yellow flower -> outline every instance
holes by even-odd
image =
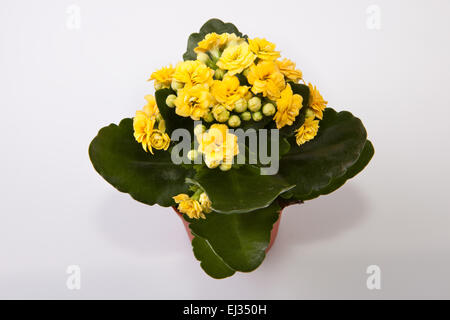
[[[222,81],[215,81],[211,89],[211,92],[215,99],[229,110],[232,111],[234,108],[234,103],[245,96],[249,88],[246,86],[240,86],[239,79],[235,76],[230,76],[226,75]]]
[[[141,143],[143,148],[146,152],[149,147],[151,152],[152,152],[151,148],[150,137],[154,129],[156,119],[159,114],[159,110],[156,104],[155,98],[151,95],[146,95],[145,98],[147,101],[147,105],[144,106],[143,110],[138,110],[133,120],[134,136],[137,142]]]
[[[210,33],[206,35],[204,39],[202,41],[198,42],[198,45],[194,50],[195,53],[206,52],[212,49],[217,47],[219,42],[219,38],[220,38],[218,34],[214,32],[215,33]]]
[[[223,124],[213,124],[208,131],[198,136],[197,137],[199,144],[198,151],[204,154],[206,163],[208,167],[214,167],[218,164],[223,163],[228,163],[232,161],[233,157],[239,153],[239,148],[237,142],[237,136],[228,132],[228,127]]]
[[[277,107],[277,111],[274,117],[278,130],[286,125],[292,125],[298,115],[301,108],[302,108],[303,97],[297,94],[293,94],[293,92],[290,85],[288,84],[285,89],[281,93],[281,97],[276,101]]]
[[[180,194],[178,195],[173,197],[174,201],[178,204],[178,210],[182,213],[186,214],[189,218],[193,219],[197,219],[201,218],[205,219],[205,216],[202,211],[202,207],[200,203],[196,200],[191,199],[187,194]]]
[[[240,73],[245,69],[251,66],[256,58],[256,56],[250,51],[249,46],[246,42],[244,42],[238,45],[230,46],[225,49],[217,63],[217,66],[222,69],[227,70],[229,75],[234,75]]]
[[[168,134],[158,129],[154,130],[153,130],[149,137],[149,148],[151,153],[153,154],[152,149],[153,148],[157,149],[158,150],[163,150],[161,149],[167,150],[169,146],[170,142],[170,138],[169,138]]]
[[[161,68],[161,69],[156,71],[152,73],[150,79],[149,77],[149,82],[150,80],[154,80],[163,87],[168,88],[170,87],[172,79],[173,74],[175,70],[172,66],[171,64],[170,66]]]
[[[275,50],[275,44],[272,43],[263,38],[263,39],[259,38],[249,39],[249,46],[251,51],[255,54],[256,54],[259,59],[264,60],[273,61],[280,57],[280,52],[276,51]]]
[[[180,90],[178,95],[174,103],[176,107],[175,112],[179,115],[185,117],[190,117],[194,120],[198,120],[204,116],[209,112],[209,108],[213,101],[212,97],[208,89],[201,85],[196,85],[192,87],[186,87]]]
[[[318,120],[314,120],[314,116],[306,119],[304,124],[296,131],[296,142],[299,146],[313,139],[317,134],[319,127],[319,122]]]
[[[202,207],[203,212],[208,213],[209,213],[212,211],[211,206],[212,204],[209,198],[206,193],[204,193],[204,192],[200,194],[199,201]]]
[[[324,100],[322,96],[315,86],[313,86],[310,82],[308,85],[310,90],[309,105],[309,107],[313,109],[315,115],[318,119],[322,119],[323,117],[323,110],[325,109],[328,102]]]
[[[283,74],[279,70],[277,66],[274,62],[266,61],[260,61],[257,65],[253,65],[250,69],[247,77],[250,84],[252,84],[252,90],[255,94],[262,93],[264,97],[267,97],[272,100],[275,100],[279,98],[281,94],[281,92],[285,87],[285,82]]]
[[[297,82],[301,79],[302,79],[302,73],[300,70],[296,69],[296,63],[286,58],[281,61],[276,61],[277,64],[280,71],[287,79],[292,81]]]
[[[177,65],[173,74],[173,79],[183,84],[188,87],[194,86],[198,84],[209,86],[212,85],[213,81],[214,70],[211,69],[201,62],[199,61],[185,61],[177,64]]]
[[[198,46],[194,50],[195,53],[205,52],[217,49],[221,49],[225,46],[231,43],[240,44],[238,43],[244,42],[244,39],[239,37],[233,33],[226,33],[218,34],[214,32],[206,35],[204,39],[198,43]]]

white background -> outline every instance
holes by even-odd
[[[0,298],[92,298],[205,299],[410,298],[450,298],[449,136],[450,20],[450,1],[149,1],[33,1],[1,0],[0,7],[1,176],[0,183]],[[143,96],[154,91],[146,80],[154,69],[181,60],[189,34],[196,31],[211,16],[234,22],[242,32],[274,41],[283,55],[296,61],[306,80],[316,84],[332,108],[349,110],[362,119],[377,152],[366,170],[335,193],[285,210],[276,243],[259,269],[249,274],[238,274],[226,280],[214,280],[204,274],[194,256],[181,222],[171,209],[146,206],[115,190],[94,171],[88,159],[88,145],[101,127],[132,115],[145,104]],[[382,273],[382,289],[371,291],[366,288],[366,267],[373,264],[380,266]],[[81,290],[71,291],[66,288],[66,267],[79,264],[82,273]],[[81,29],[68,29],[66,9],[74,3],[81,9]],[[377,5],[381,11],[381,30],[367,28],[368,5]]]

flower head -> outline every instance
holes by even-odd
[[[323,117],[323,110],[325,109],[328,102],[324,100],[322,96],[315,86],[313,86],[310,82],[308,85],[310,92],[309,103],[309,107],[313,109],[315,115],[318,119],[322,119]]]
[[[194,50],[195,53],[200,53],[222,48],[231,43],[240,43],[245,41],[233,33],[226,33],[218,34],[214,32],[206,35],[204,39],[198,43],[198,46]]]
[[[281,96],[276,102],[278,108],[274,118],[278,130],[286,125],[292,125],[299,113],[299,111],[302,107],[302,103],[303,99],[301,95],[295,94],[294,95],[290,85],[288,84],[285,89],[281,92]]]
[[[178,204],[178,210],[182,213],[186,214],[189,218],[193,219],[197,219],[201,218],[205,219],[205,216],[202,211],[202,207],[200,203],[196,200],[191,199],[187,194],[180,194],[178,195],[173,197],[174,201]]]
[[[185,87],[191,87],[199,84],[208,87],[213,84],[213,79],[214,71],[208,67],[203,63],[199,61],[186,61],[178,63],[173,74],[173,79],[178,82],[184,84]]]
[[[208,88],[201,85],[196,85],[192,87],[186,87],[180,90],[178,95],[174,103],[176,107],[175,112],[179,115],[183,117],[190,117],[194,120],[199,120],[208,113],[213,100]]]
[[[229,110],[232,111],[234,108],[234,104],[239,100],[244,97],[247,92],[249,88],[246,86],[240,86],[239,79],[235,76],[230,76],[226,75],[222,81],[215,80],[211,90],[211,92],[215,99]]]
[[[276,62],[280,71],[287,79],[292,81],[294,82],[298,82],[303,76],[301,71],[297,69],[296,70],[296,66],[295,62],[285,58],[285,59]]]
[[[319,122],[318,120],[314,120],[314,116],[306,119],[304,124],[296,131],[296,142],[299,146],[313,139],[317,134],[319,127]]]
[[[175,70],[171,65],[167,67],[164,67],[152,73],[148,81],[152,80],[156,81],[156,83],[161,85],[162,87],[169,88],[171,84],[173,74]]]
[[[229,75],[234,75],[240,73],[245,69],[251,66],[256,58],[256,55],[251,52],[247,43],[244,42],[237,45],[227,47],[218,61],[217,66],[222,69],[228,70]]]
[[[211,206],[212,204],[209,198],[205,192],[201,193],[199,197],[199,201],[202,207],[203,212],[208,213],[209,213],[212,211]]]
[[[208,167],[215,167],[221,163],[228,163],[232,161],[233,157],[239,153],[239,150],[237,142],[237,136],[228,132],[228,127],[223,124],[213,124],[208,131],[198,136],[197,137],[199,144],[198,151],[204,154],[205,158],[205,162]]]
[[[167,133],[164,132],[158,129],[152,131],[149,137],[149,146],[152,146],[148,149],[153,153],[151,148],[154,148],[158,150],[167,150],[170,144],[170,139]]]
[[[152,152],[151,148],[150,137],[154,129],[156,119],[159,114],[159,111],[155,99],[152,95],[145,96],[147,103],[142,110],[138,110],[133,120],[134,136],[137,142],[141,143],[144,150],[147,151],[148,149]]]
[[[260,93],[272,100],[275,100],[280,97],[281,92],[285,87],[285,82],[283,74],[279,70],[277,66],[274,62],[268,61],[260,61],[258,64],[251,67],[247,78],[250,84],[252,84],[252,90],[255,94]]]
[[[250,49],[259,59],[264,60],[273,61],[280,57],[280,53],[281,52],[275,51],[275,44],[272,43],[263,38],[255,38],[249,40],[249,45]]]

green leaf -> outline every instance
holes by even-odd
[[[207,214],[207,219],[190,220],[190,228],[194,234],[204,239],[208,242],[215,253],[232,269],[243,272],[249,272],[254,270],[261,264],[265,257],[265,252],[270,242],[271,232],[273,225],[279,217],[280,207],[275,201],[269,207],[251,212],[239,214],[222,214],[215,212]]]
[[[362,151],[360,156],[356,162],[356,163],[351,166],[345,173],[345,174],[338,178],[333,179],[327,186],[310,194],[302,200],[310,200],[315,198],[321,195],[329,194],[344,185],[346,181],[352,178],[362,171],[370,161],[374,154],[374,149],[372,143],[368,140],[367,140]]]
[[[291,183],[297,186],[292,190],[294,198],[301,200],[308,199],[309,195],[318,192],[330,184],[333,179],[343,176],[348,169],[358,160],[366,142],[366,131],[361,121],[350,113],[345,111],[338,113],[331,108],[327,108],[324,113],[324,118],[320,123],[319,131],[317,135],[314,139],[299,147],[295,143],[294,137],[291,142],[292,148],[280,161],[280,170],[279,174]]]
[[[89,156],[94,167],[99,174],[119,191],[128,193],[136,200],[151,205],[158,204],[165,207],[174,205],[172,196],[182,193],[187,193],[189,187],[183,182],[194,173],[181,166],[173,164],[171,160],[170,151],[156,151],[154,155],[144,151],[141,145],[135,141],[133,134],[133,120],[128,118],[122,120],[119,125],[112,124],[101,129],[89,146]]]
[[[165,121],[166,127],[166,131],[171,137],[172,132],[177,129],[182,128],[188,129],[192,135],[193,132],[193,127],[194,121],[189,117],[181,117],[175,113],[175,108],[170,108],[166,103],[166,98],[170,95],[176,93],[171,89],[166,89],[160,89],[155,92],[155,99],[159,110],[162,116]]]
[[[216,279],[221,279],[232,276],[236,272],[223,262],[223,260],[216,254],[211,246],[208,241],[202,238],[195,236],[192,242],[193,251],[196,258],[198,260],[201,262],[200,264],[203,270],[210,276]]]
[[[224,172],[219,169],[210,169],[205,167],[198,170],[194,178],[186,180],[189,182],[199,185],[205,191],[212,203],[212,207],[215,211],[228,214],[235,213],[244,213],[269,206],[280,194],[294,187],[294,184],[288,182],[278,175],[260,175],[260,169],[250,165],[243,165],[237,168],[233,168],[229,171]]]
[[[233,33],[240,37],[247,38],[231,23],[225,23],[218,19],[211,19],[205,23],[201,28],[199,33],[194,33],[189,36],[187,47],[187,51],[184,53],[183,58],[185,60],[196,60],[197,55],[193,50],[198,46],[198,42],[202,41],[207,34],[214,32],[218,34],[225,33]]]

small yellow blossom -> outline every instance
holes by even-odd
[[[249,39],[249,45],[250,49],[259,59],[264,60],[273,61],[279,58],[280,56],[280,52],[276,51],[275,50],[275,44],[272,43],[263,38],[263,39],[259,38]]]
[[[158,84],[165,88],[169,88],[171,86],[172,78],[175,68],[173,68],[171,64],[170,66],[161,68],[161,69],[156,71],[152,73],[149,79],[149,81],[153,80]]]
[[[156,103],[155,98],[151,95],[146,95],[145,98],[147,100],[147,104],[144,106],[142,110],[138,110],[133,120],[134,136],[137,142],[141,143],[144,150],[147,151],[149,148],[152,153],[150,138],[155,126],[157,117],[159,114],[159,110]]]
[[[151,135],[149,137],[149,148],[152,153],[152,148],[154,148],[158,150],[167,150],[170,144],[170,139],[167,133],[164,132],[158,129],[152,131]]]
[[[178,95],[174,103],[176,107],[175,112],[179,115],[183,117],[190,117],[194,120],[199,120],[209,112],[210,105],[212,104],[213,100],[212,96],[207,88],[202,85],[196,85],[192,87],[186,87],[180,90]]]
[[[322,96],[315,86],[313,86],[310,82],[308,85],[310,92],[309,103],[309,107],[312,108],[315,114],[318,119],[322,119],[323,117],[323,110],[325,109],[328,102],[324,100]]]
[[[283,74],[279,70],[277,66],[274,62],[266,61],[260,61],[257,65],[253,65],[250,69],[248,76],[248,82],[253,85],[252,90],[255,94],[262,93],[264,97],[267,97],[272,100],[275,100],[279,98],[281,94],[281,92],[285,87],[285,82]]]
[[[245,96],[249,88],[246,86],[240,86],[239,79],[235,76],[227,76],[221,81],[216,80],[211,88],[211,92],[215,99],[229,110],[233,111],[235,102],[236,102]]]
[[[191,199],[187,194],[180,194],[178,195],[173,197],[174,201],[178,204],[178,210],[182,213],[186,214],[189,218],[193,219],[197,219],[201,218],[205,219],[205,216],[202,211],[202,207],[200,203],[196,200]]]
[[[306,119],[304,124],[296,131],[296,142],[299,146],[313,139],[317,134],[319,127],[319,121],[314,119],[313,117]]]
[[[238,45],[230,46],[225,49],[217,63],[217,66],[222,69],[227,70],[229,75],[234,75],[240,73],[245,69],[251,66],[256,58],[256,55],[251,52],[247,43],[244,42]]]
[[[303,97],[297,94],[293,94],[293,92],[290,85],[288,84],[285,89],[281,93],[281,97],[276,101],[277,107],[277,111],[274,117],[278,130],[286,125],[292,125],[298,115],[301,108],[302,108]]]
[[[208,213],[209,213],[212,211],[211,206],[212,204],[209,198],[206,193],[204,193],[204,192],[200,194],[199,201],[202,207],[203,212]]]
[[[228,127],[223,124],[213,124],[208,131],[196,137],[199,143],[198,151],[204,154],[206,163],[208,167],[215,166],[223,162],[228,163],[232,161],[233,157],[239,153],[239,148],[237,142],[237,136],[228,132]]]
[[[204,85],[208,87],[213,84],[213,79],[214,71],[201,62],[196,60],[197,61],[186,61],[178,63],[173,74],[173,79],[178,82],[184,84],[185,87],[191,87],[199,84]]]
[[[296,65],[295,62],[285,58],[285,59],[276,62],[281,73],[289,80],[294,81],[292,82],[297,82],[302,79],[302,73],[300,70],[296,69]]]
[[[235,43],[238,44],[245,41],[233,33],[226,33],[218,34],[213,32],[206,35],[204,39],[198,43],[198,46],[194,50],[195,53],[200,53],[222,48],[231,43]]]

